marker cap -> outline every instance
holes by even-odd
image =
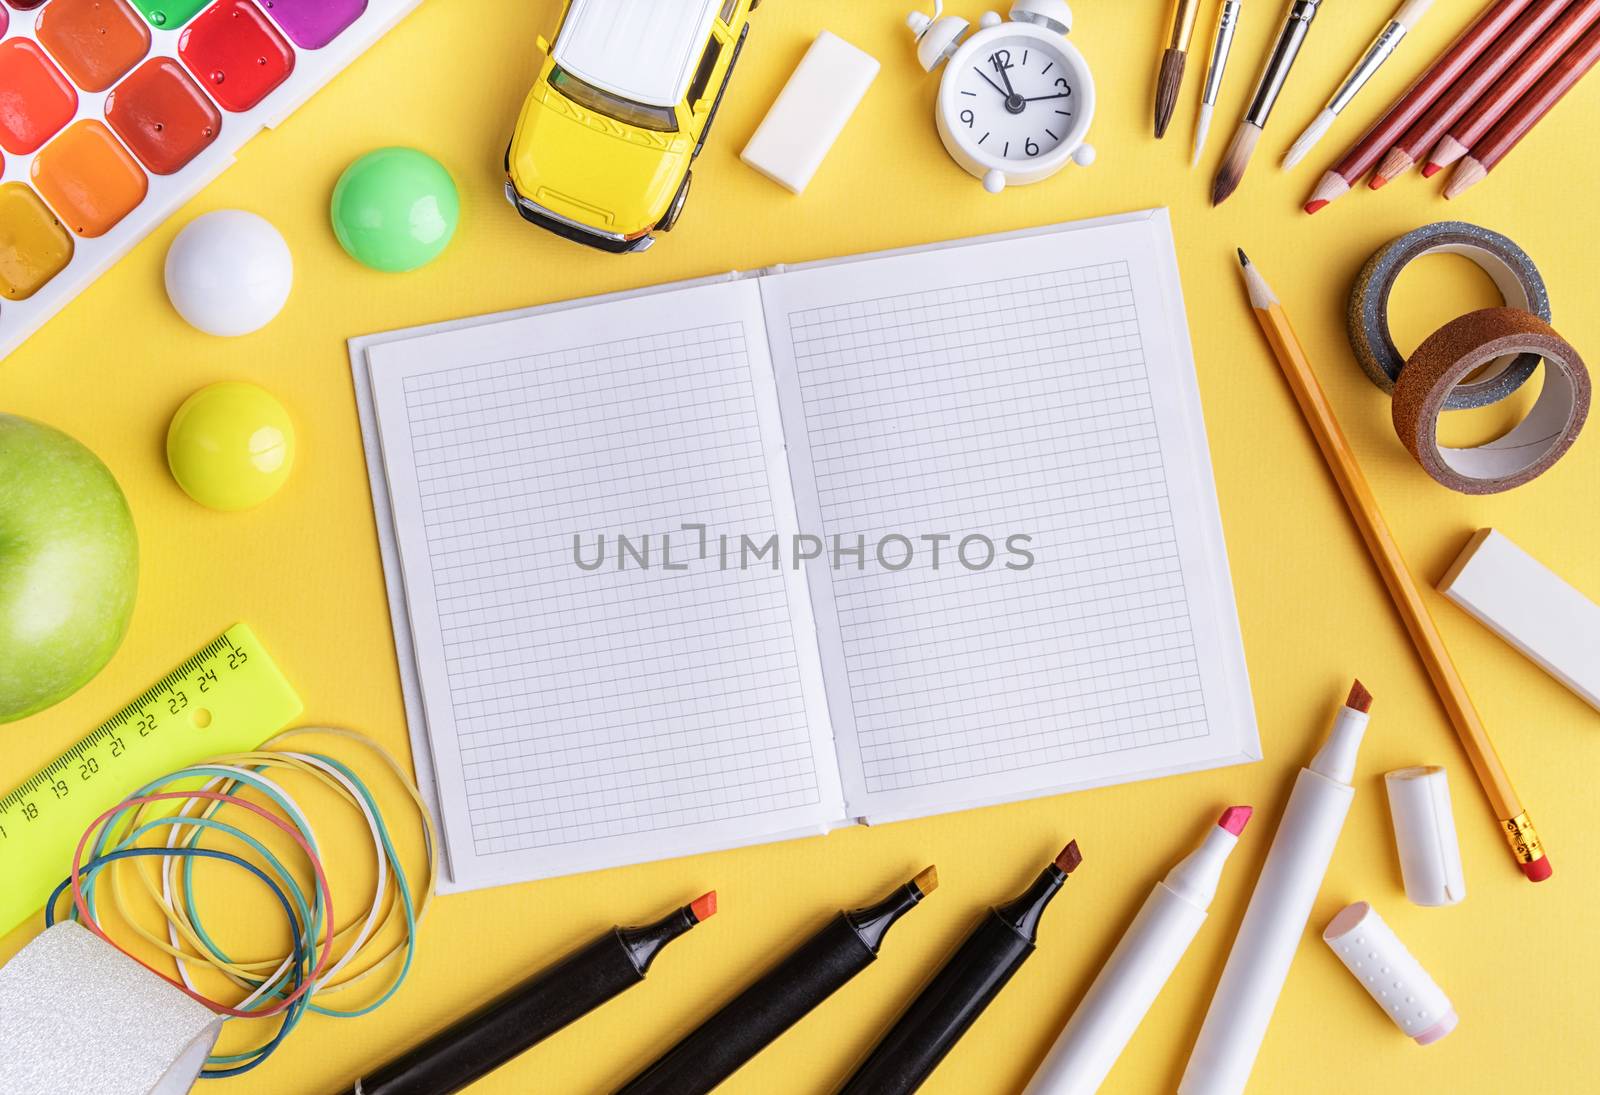
[[[1365,902],[1355,902],[1337,913],[1323,932],[1324,941],[1403,1032],[1423,1046],[1445,1037],[1457,1026],[1458,1018],[1448,997],[1371,906]]]
[[[1417,766],[1386,772],[1385,782],[1406,895],[1412,903],[1423,906],[1444,906],[1459,903],[1466,895],[1463,867],[1452,811],[1445,769],[1435,766]]]

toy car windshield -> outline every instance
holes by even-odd
[[[662,132],[674,132],[678,130],[677,116],[671,108],[643,104],[611,93],[589,84],[557,66],[551,73],[549,84],[580,106],[637,127]]]

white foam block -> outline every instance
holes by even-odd
[[[796,194],[804,190],[880,69],[878,60],[828,31],[821,31],[800,62],[741,154],[743,162]]]
[[[1493,528],[1478,531],[1439,583],[1440,591],[1593,706],[1600,710],[1600,607]]]

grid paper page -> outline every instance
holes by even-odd
[[[1192,527],[1200,497],[1186,465],[1173,474],[1169,459],[1187,459],[1193,438],[1181,417],[1164,423],[1155,385],[1173,372],[1169,325],[1159,295],[1141,302],[1139,288],[1153,273],[1112,245],[1094,262],[1074,240],[1070,248],[1030,241],[900,260],[892,273],[868,261],[852,269],[856,286],[819,273],[773,278],[764,291],[784,389],[790,434],[804,433],[809,467],[800,510],[829,536],[867,544],[866,559],[812,572],[815,589],[831,588],[831,661],[827,677],[837,726],[850,726],[856,770],[844,773],[849,805],[957,800],[1081,783],[1086,778],[1181,765],[1204,753],[1238,759],[1238,739],[1214,740],[1217,718],[1204,683],[1211,630],[1196,614],[1214,603],[1194,587],[1216,584],[1203,530]],[[885,537],[898,537],[886,558],[905,567],[889,570],[873,549]],[[1164,451],[1163,430],[1173,435],[1175,452]]]
[[[793,528],[795,519],[777,437],[775,398],[751,289],[728,285],[525,320],[373,348],[375,394],[455,881],[503,881],[738,843],[834,821],[842,811],[802,574],[766,568],[725,570],[697,556],[685,522],[764,535]],[[647,535],[653,566],[642,566],[636,551]],[[628,535],[636,553],[620,556],[617,534]],[[664,533],[677,533],[664,559]]]

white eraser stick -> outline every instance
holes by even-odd
[[[821,32],[800,62],[741,154],[743,162],[796,194],[804,190],[880,69],[878,60],[826,30]]]
[[[1493,528],[1479,530],[1438,584],[1441,592],[1593,706],[1600,710],[1600,607]]]

